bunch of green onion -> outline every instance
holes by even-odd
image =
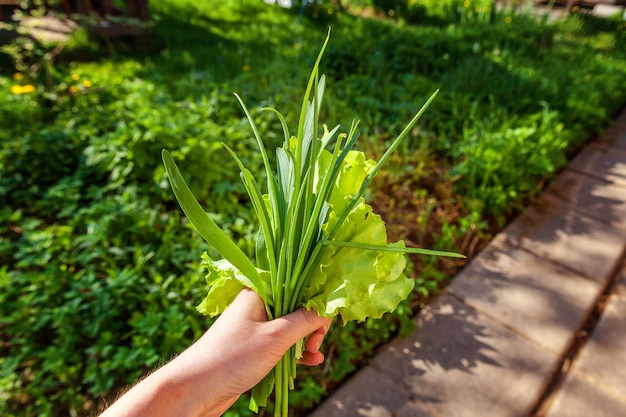
[[[328,41],[327,37],[315,63],[306,88],[296,135],[291,135],[285,119],[276,109],[268,109],[276,114],[283,128],[285,142],[276,151],[276,171],[272,169],[264,143],[245,104],[237,97],[250,123],[264,163],[267,182],[265,195],[255,178],[228,145],[222,144],[236,162],[259,223],[259,230],[256,242],[256,266],[242,251],[207,215],[189,189],[168,151],[163,149],[162,157],[174,193],[185,214],[200,234],[224,259],[213,261],[204,254],[204,263],[207,268],[208,295],[197,309],[204,314],[215,316],[226,308],[244,286],[253,289],[264,301],[268,319],[282,316],[304,306],[328,317],[340,315],[344,323],[349,320],[363,321],[368,317],[378,318],[395,308],[413,289],[413,281],[403,275],[406,253],[461,257],[457,254],[416,248],[406,248],[402,241],[388,245],[384,222],[362,198],[365,190],[387,159],[411,130],[438,92],[433,94],[398,136],[378,162],[366,159],[363,153],[352,149],[357,139],[357,122],[353,122],[348,133],[338,134],[339,127],[319,129],[319,116],[326,79],[317,72]],[[268,397],[275,391],[275,416],[288,417],[288,391],[294,387],[297,359],[302,356],[303,342],[292,347],[275,367],[252,391],[250,407],[254,412],[267,404]]]

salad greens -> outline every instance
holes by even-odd
[[[192,194],[168,151],[163,149],[163,161],[175,195],[184,212],[201,235],[224,259],[214,260],[203,254],[203,264],[207,269],[208,294],[197,308],[201,313],[212,316],[218,315],[229,305],[244,286],[253,289],[264,301],[268,319],[279,317],[302,307],[315,310],[318,314],[329,317],[340,316],[344,323],[350,320],[362,321],[369,317],[378,318],[396,308],[412,291],[414,282],[403,274],[406,253],[462,257],[458,254],[417,248],[406,248],[403,242],[388,243],[384,222],[365,201],[363,194],[377,172],[417,122],[437,93],[433,94],[395,140],[378,162],[366,158],[364,153],[353,149],[357,139],[358,122],[353,122],[348,133],[338,133],[340,126],[319,128],[319,118],[326,78],[319,75],[319,65],[328,41],[327,37],[315,63],[306,88],[296,135],[291,135],[285,119],[276,109],[267,109],[275,114],[283,127],[284,144],[276,150],[276,168],[272,168],[265,145],[254,122],[241,98],[237,97],[249,121],[265,165],[266,193],[262,193],[260,184],[227,144],[222,144],[239,166],[241,177],[260,225],[256,244],[256,266],[210,218]],[[288,417],[288,392],[294,385],[296,363],[303,351],[303,342],[290,349],[272,371],[252,391],[250,408],[255,411],[266,405],[271,392],[275,391],[275,416]]]

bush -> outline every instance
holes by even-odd
[[[481,211],[498,216],[504,215],[516,205],[537,194],[542,188],[542,183],[566,163],[565,152],[571,140],[557,114],[549,109],[546,104],[542,112],[521,118],[510,116],[507,121],[495,126],[485,126],[480,123],[465,131],[463,140],[453,146],[452,154],[458,161],[451,174],[459,177],[458,186],[467,197],[482,207]],[[530,177],[537,181],[528,181]]]

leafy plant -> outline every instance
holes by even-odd
[[[543,181],[565,163],[565,152],[570,140],[556,114],[544,105],[542,112],[517,121],[513,116],[507,122],[498,126],[492,131],[486,126],[477,125],[464,133],[464,140],[455,147],[454,154],[460,161],[452,171],[452,175],[460,176],[459,186],[465,187],[467,196],[482,206],[485,211],[500,216],[510,209],[511,203],[520,201],[519,195],[529,196],[541,191]],[[528,181],[528,178],[535,178],[537,182]]]
[[[363,153],[352,150],[358,136],[356,130],[358,123],[352,123],[349,133],[336,136],[339,126],[329,130],[325,126],[322,137],[318,137],[318,122],[325,85],[325,77],[318,74],[318,67],[328,40],[328,36],[313,68],[305,93],[296,136],[291,136],[284,117],[277,110],[271,109],[281,121],[284,133],[284,145],[277,149],[277,172],[272,172],[265,145],[246,106],[239,100],[249,120],[265,165],[268,194],[263,196],[255,178],[228,145],[224,145],[240,168],[242,180],[250,197],[260,226],[256,244],[256,267],[205,213],[185,183],[169,152],[163,150],[163,161],[176,197],[187,216],[207,242],[223,256],[224,260],[212,261],[205,256],[209,294],[198,307],[199,311],[212,316],[222,312],[244,286],[251,288],[264,300],[268,319],[279,317],[304,306],[328,317],[340,315],[345,323],[351,320],[364,321],[367,317],[378,318],[393,309],[412,292],[413,283],[402,274],[405,264],[403,253],[463,257],[455,253],[405,247],[403,242],[388,244],[384,223],[363,200],[364,191],[385,162],[415,125],[436,94],[432,96],[394,141],[378,163],[367,161]],[[272,371],[253,389],[250,408],[257,412],[259,406],[266,406],[269,395],[276,390],[275,416],[288,416],[288,390],[294,387],[296,360],[302,356],[303,343],[293,346]],[[333,152],[325,150],[334,138]]]

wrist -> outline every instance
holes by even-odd
[[[170,404],[166,410],[173,410],[171,416],[206,417],[218,417],[225,413],[238,397],[230,394],[225,383],[228,379],[226,375],[220,375],[228,368],[215,363],[209,358],[202,358],[199,363],[198,356],[193,354],[194,345],[158,371],[154,376],[159,373],[158,377],[161,381],[159,385],[163,395],[167,398]]]

